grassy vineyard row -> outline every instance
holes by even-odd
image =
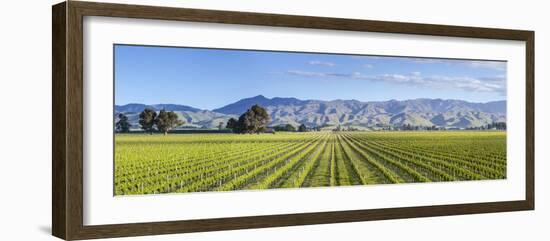
[[[123,134],[115,136],[115,195],[155,194],[162,193],[221,191],[256,189],[314,187],[401,183],[506,179],[506,132],[473,132],[321,132],[250,135],[219,134],[163,135],[149,135]]]

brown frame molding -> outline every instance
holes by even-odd
[[[52,232],[54,236],[69,240],[180,233],[222,230],[333,223],[453,215],[528,210],[534,210],[534,31],[423,24],[333,18],[206,10],[118,4],[68,1],[52,6],[52,144]],[[425,35],[525,41],[526,45],[526,169],[526,187],[525,200],[519,200],[483,203],[410,207],[293,214],[160,222],[87,226],[83,226],[83,46],[83,16],[100,16],[219,23],[306,28]]]

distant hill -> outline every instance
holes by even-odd
[[[303,124],[310,126],[327,126],[344,125],[364,127],[410,124],[416,126],[432,126],[461,128],[482,126],[494,122],[506,122],[506,101],[498,101],[483,103],[476,103],[459,100],[429,99],[398,100],[363,102],[355,100],[334,100],[330,101],[312,100],[301,100],[294,98],[269,98],[259,95],[251,98],[246,98],[211,111],[180,105],[167,104],[157,105],[130,104],[122,106],[115,106],[115,111],[129,114],[132,123],[137,125],[137,114],[147,107],[157,110],[164,108],[170,111],[174,111],[188,122],[189,127],[216,128],[220,122],[225,122],[232,117],[237,117],[253,105],[258,104],[266,108],[272,119],[270,125],[291,124],[296,126]]]
[[[239,115],[245,112],[247,109],[256,104],[266,107],[267,106],[296,106],[304,104],[306,102],[295,98],[282,98],[276,97],[271,99],[267,98],[262,95],[259,95],[254,97],[243,99],[236,102],[214,110],[212,111],[227,114],[232,114]]]
[[[157,104],[151,105],[132,103],[133,104],[119,105],[115,105],[115,122],[117,117],[118,113],[123,113],[128,117],[133,129],[134,128],[139,128],[139,113],[148,108],[158,111],[164,109],[168,111],[173,111],[178,115],[180,119],[185,120],[186,124],[182,127],[189,128],[217,128],[220,122],[226,123],[228,119],[234,116],[200,109],[184,105],[170,104]]]

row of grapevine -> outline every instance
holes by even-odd
[[[356,139],[361,147],[367,152],[381,159],[386,160],[389,162],[398,162],[401,169],[411,169],[414,171],[410,171],[411,175],[415,176],[416,180],[420,182],[441,181],[451,181],[455,180],[454,178],[443,171],[439,169],[434,166],[430,165],[425,162],[419,160],[419,158],[415,157],[399,155],[399,154],[387,148],[380,148],[372,143],[368,144],[364,141],[358,140]],[[401,167],[403,165],[406,167]]]
[[[131,134],[115,136],[115,164],[114,175],[115,195],[151,194],[159,193],[219,191],[251,189],[290,188],[310,187],[445,181],[500,179],[506,178],[506,136],[504,132],[313,132],[309,133],[278,133],[274,135],[196,134],[186,135],[139,135]]]

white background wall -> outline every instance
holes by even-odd
[[[366,1],[339,0],[335,1],[304,1],[291,0],[263,1],[242,0],[224,1],[207,0],[197,1],[143,1],[136,0],[127,2],[177,5],[184,7],[338,17],[460,25],[536,30],[536,211],[504,213],[337,224],[261,229],[127,238],[119,240],[186,240],[192,241],[207,240],[211,241],[220,240],[364,240],[368,239],[405,240],[548,240],[550,236],[548,229],[550,218],[550,175],[546,173],[550,168],[547,136],[549,132],[547,121],[550,117],[549,108],[544,104],[550,101],[548,94],[550,73],[546,66],[550,66],[550,35],[548,7],[544,1],[525,0],[512,2],[464,0],[451,2],[434,0]],[[49,234],[51,229],[51,79],[51,5],[59,1],[34,0],[30,1],[7,1],[2,4],[0,16],[0,104],[2,108],[0,121],[0,240],[57,240]]]

